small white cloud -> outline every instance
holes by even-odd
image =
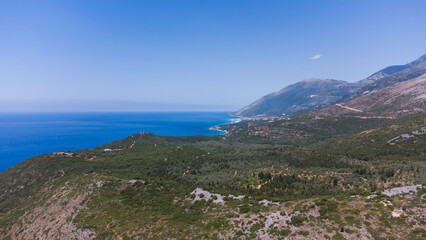
[[[316,60],[320,58],[321,58],[322,55],[320,54],[316,54],[318,55],[315,55],[309,58],[312,60]]]

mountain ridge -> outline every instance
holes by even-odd
[[[241,116],[268,115],[277,115],[290,114],[309,109],[316,106],[320,106],[337,100],[353,91],[356,88],[349,83],[341,80],[327,79],[309,78],[290,85],[276,92],[271,93],[263,97],[258,100],[234,113],[232,115]],[[279,102],[276,101],[277,98]]]
[[[426,111],[426,74],[423,75],[406,81],[396,83],[388,87],[372,91],[346,102],[329,107],[318,112],[311,113],[312,115],[323,116],[333,116],[348,114],[354,114],[362,116],[377,117],[389,117],[394,118],[403,115]]]
[[[426,73],[426,53],[416,60],[404,65],[395,65],[387,67],[370,75],[371,76],[353,83],[349,83],[341,80],[309,78],[287,86],[279,91],[268,94],[235,112],[231,115],[242,117],[267,116],[274,116],[291,115],[306,111],[319,110],[336,103],[342,103],[351,100],[369,92],[387,87],[396,83],[406,81],[420,76]],[[318,89],[313,84],[316,82],[320,83],[328,82],[326,88]],[[321,98],[314,100],[311,96],[321,96]]]
[[[368,77],[366,78],[369,80],[374,80],[374,81],[391,75],[402,71],[409,68],[414,68],[420,65],[425,62],[426,62],[426,54],[425,54],[413,61],[404,65],[395,65],[389,66],[379,71],[374,73]]]

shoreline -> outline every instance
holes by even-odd
[[[228,123],[220,124],[209,128],[209,130],[222,132],[223,134],[221,135],[225,135],[229,133],[229,130],[226,130],[222,129],[222,126],[225,126],[240,123],[245,121],[260,122],[270,122],[278,120],[286,119],[289,120],[290,118],[291,117],[277,116],[265,116],[259,115],[261,116],[245,117],[238,117],[232,116],[233,118],[228,119],[229,121]]]
[[[210,128],[209,129],[209,130],[214,131],[218,131],[224,133],[220,135],[225,135],[229,132],[226,130],[224,130],[220,128],[220,126],[232,124],[241,122],[243,120],[240,118],[231,118],[233,119],[228,119],[229,122],[227,123],[216,125]]]
[[[227,133],[222,131],[214,132],[210,130],[217,123],[227,124],[231,122],[229,112],[219,112],[198,112],[111,112],[63,113],[59,112],[47,113],[1,113],[5,126],[1,131],[7,138],[1,142],[5,146],[5,151],[0,152],[0,173],[5,171],[30,158],[44,154],[72,150],[91,149],[129,136],[135,133],[143,131],[152,132],[159,136],[182,137],[201,135],[210,136],[222,135]],[[34,136],[39,139],[36,145],[31,142]],[[54,120],[55,132],[49,125]],[[78,125],[78,130],[73,131],[69,129]],[[21,127],[25,122],[25,130]],[[15,148],[17,144],[21,148]],[[61,139],[60,142],[54,139]],[[192,126],[187,129],[188,125]]]

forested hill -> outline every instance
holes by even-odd
[[[148,133],[139,133],[94,149],[47,154],[31,158],[5,171],[0,174],[0,239],[98,239],[219,238],[223,239],[236,238],[278,239],[282,237],[322,239],[335,238],[339,239],[375,238],[395,236],[412,239],[421,237],[425,228],[423,217],[424,204],[423,189],[408,197],[397,195],[389,197],[377,193],[392,187],[425,183],[426,113],[417,113],[394,119],[361,118],[348,116],[316,118],[302,116],[292,119],[245,127],[224,136],[163,137]],[[394,210],[402,209],[402,216],[393,218]]]

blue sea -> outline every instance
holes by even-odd
[[[124,138],[138,132],[150,132],[158,135],[175,136],[206,135],[210,136],[224,134],[221,132],[208,129],[219,124],[229,123],[229,112],[138,112],[126,113],[115,113],[0,113],[0,172],[30,157],[51,152],[94,148],[98,146],[115,140]]]

